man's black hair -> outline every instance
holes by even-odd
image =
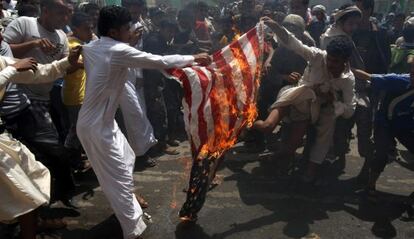
[[[375,3],[375,1],[373,0],[353,0],[353,2],[362,2],[362,5],[364,9],[372,9],[370,10],[374,11]]]
[[[301,2],[303,5],[307,5],[308,6],[310,2],[310,0],[301,0]],[[289,2],[291,1],[293,0],[289,0]]]
[[[341,17],[339,21],[343,23],[344,22],[348,19],[352,17],[362,17],[362,14],[359,12],[354,11],[349,13],[348,13]],[[339,8],[338,9],[339,11],[344,10],[349,7],[354,6],[356,5],[354,4],[348,3],[343,5]]]
[[[200,1],[198,3],[197,1],[196,8],[199,9],[208,9],[209,7],[209,6],[206,2]]]
[[[218,23],[223,24],[230,23],[234,23],[234,20],[232,15],[227,14],[227,15],[222,16],[218,19]]]
[[[94,3],[89,3],[87,4],[83,7],[83,11],[86,13],[90,13],[92,11],[99,11],[100,9],[98,5]]]
[[[185,8],[181,10],[178,13],[177,18],[180,19],[185,19],[191,21],[195,21],[195,15],[194,11],[193,11],[189,9]]]
[[[147,5],[145,0],[122,0],[121,3],[121,4],[123,7],[136,6],[143,7]]]
[[[20,16],[27,16],[31,17],[40,15],[39,14],[39,11],[37,7],[31,4],[22,4],[17,7],[19,17]]]
[[[54,8],[57,4],[57,0],[41,0],[40,3],[40,7],[43,8]]]
[[[345,59],[349,59],[352,54],[353,48],[353,44],[351,40],[347,37],[343,36],[339,36],[341,37],[336,37],[329,43],[327,47],[327,51],[328,55],[335,57],[339,57]]]
[[[79,11],[73,14],[71,21],[71,27],[74,28],[78,27],[85,23],[90,22],[92,21],[90,16],[87,14],[83,12],[79,12]]]
[[[108,36],[110,29],[119,29],[123,26],[130,23],[132,19],[131,20],[131,16],[129,12],[126,8],[118,6],[105,6],[100,12],[98,22],[98,32],[100,36]]]
[[[240,18],[240,21],[242,26],[246,23],[250,21],[258,21],[258,17],[254,14],[253,13],[249,14],[242,14]]]
[[[167,14],[158,7],[150,7],[148,10],[148,15],[150,18],[159,17],[161,18]]]
[[[190,2],[186,4],[182,9],[191,10],[191,11],[195,11],[197,7],[197,4],[194,2]]]
[[[178,25],[176,21],[174,20],[166,19],[164,19],[160,21],[159,26],[160,29],[173,29],[178,30]]]
[[[344,10],[349,7],[354,6],[356,5],[352,3],[347,3],[345,4],[344,4],[337,9],[340,10]]]

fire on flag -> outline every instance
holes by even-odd
[[[182,84],[184,91],[184,97],[183,101],[185,126],[189,137],[194,158],[201,159],[209,157],[219,158],[227,150],[235,144],[240,133],[246,126],[250,126],[257,117],[256,100],[262,68],[264,44],[264,23],[259,23],[252,29],[235,41],[212,55],[213,63],[208,67],[193,66],[180,69],[170,69],[166,71],[166,75],[177,80]]]

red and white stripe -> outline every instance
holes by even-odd
[[[251,112],[250,108],[255,107],[256,97],[262,64],[262,58],[264,46],[264,38],[263,23],[259,24],[241,37],[213,55],[213,63],[207,67],[193,66],[180,69],[169,69],[164,73],[169,77],[177,79],[182,85],[184,89],[184,95],[183,104],[186,129],[192,146],[193,157],[200,158],[211,156],[219,157],[234,144],[242,129],[249,123],[248,116]]]

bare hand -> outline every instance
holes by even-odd
[[[364,80],[369,81],[371,80],[372,75],[362,70],[353,68],[351,69],[355,77],[356,78],[360,80]]]
[[[17,62],[12,65],[18,72],[26,71],[31,70],[32,70],[35,72],[37,69],[37,63],[35,59],[33,58],[24,58],[26,59],[17,60]]]
[[[41,49],[44,53],[48,54],[55,51],[56,50],[56,46],[49,40],[45,38],[41,38],[43,39],[39,39],[35,40],[35,45]]]
[[[301,79],[302,75],[300,73],[296,72],[292,72],[288,77],[288,82],[292,84],[296,83]]]
[[[274,29],[274,28],[279,26],[279,24],[271,18],[266,16],[261,18],[260,17],[260,21],[261,21],[265,24],[272,29]]]
[[[69,63],[74,67],[79,67],[79,58],[82,50],[82,46],[79,46],[72,48],[70,51],[68,58]]]
[[[210,56],[206,53],[202,53],[200,54],[194,55],[194,61],[200,65],[203,66],[207,66],[211,64],[212,62],[212,60]]]

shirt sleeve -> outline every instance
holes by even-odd
[[[64,43],[63,49],[62,58],[69,56],[70,47],[69,46],[69,42],[67,38]]]
[[[119,51],[115,51],[112,58],[112,64],[116,66],[125,67],[137,68],[150,69],[165,69],[178,67],[178,68],[186,66],[192,64],[194,61],[194,57],[189,55],[169,55],[165,56],[155,55],[138,50],[132,47],[126,46],[125,48]]]
[[[22,26],[23,24],[21,20],[22,19],[16,18],[18,19],[13,20],[6,28],[4,33],[2,34],[5,41],[10,44],[18,44],[24,42],[24,33],[23,35],[24,30]]]
[[[14,83],[27,84],[37,84],[54,82],[57,78],[62,77],[65,73],[70,64],[67,58],[44,65],[40,64],[37,67],[37,71],[33,72],[32,70],[22,72],[18,72],[12,65],[17,61],[14,59],[5,57],[6,64],[9,65],[1,72],[3,77],[8,79],[6,80]]]
[[[12,78],[13,75],[17,73],[16,69],[13,67],[9,66],[0,71],[0,89],[4,89],[7,85],[9,83],[9,79]]]
[[[310,47],[304,44],[292,34],[293,33],[288,32],[288,37],[289,35],[287,42],[282,42],[281,38],[277,38],[276,42],[280,42],[289,49],[293,51],[302,57],[307,61],[310,61],[320,53],[323,51],[315,47]],[[273,37],[276,37],[276,33],[275,36]]]
[[[353,75],[352,73],[351,75],[346,81],[343,87],[342,92],[343,98],[343,102],[339,101],[334,102],[335,110],[336,112],[339,108],[341,112],[340,116],[341,115],[343,118],[347,119],[352,117],[354,113],[356,107],[355,88],[355,79]]]
[[[376,90],[384,90],[390,92],[396,92],[403,91],[407,89],[410,83],[410,76],[407,74],[401,75],[393,74],[389,74],[383,75],[373,74],[371,77],[371,86]]]

